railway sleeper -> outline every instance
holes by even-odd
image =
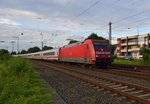
[[[121,85],[123,84],[119,84],[110,86],[108,87],[115,88],[123,86]]]
[[[131,89],[126,89],[120,91],[127,92],[132,91],[136,89],[134,88],[129,88]]]
[[[141,97],[148,100],[149,102],[150,100],[150,96],[143,96],[145,97]]]
[[[127,86],[124,86],[120,87],[114,88],[119,90],[123,89],[127,89],[129,87]]]
[[[139,97],[143,97],[141,98],[145,97],[149,97],[148,96],[150,97],[150,93],[141,95],[137,96]]]
[[[104,85],[108,86],[117,85],[115,84],[117,83],[109,83]]]
[[[143,90],[137,90],[139,91],[136,90],[132,92],[129,92],[129,94],[138,94],[143,92]]]
[[[105,85],[107,84],[110,84],[112,82],[98,82]]]

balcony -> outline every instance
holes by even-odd
[[[127,49],[122,49],[121,52],[127,52]]]
[[[138,43],[136,42],[128,42],[128,45],[136,45]]]
[[[131,52],[132,50],[133,49],[128,49],[128,52]]]
[[[126,43],[122,43],[121,46],[126,46],[128,44]]]
[[[131,49],[133,51],[140,51],[140,48],[136,47]]]

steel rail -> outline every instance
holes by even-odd
[[[142,98],[146,96],[146,97],[150,95],[150,89],[145,87],[139,86],[129,83],[127,83],[120,81],[112,79],[110,79],[106,78],[93,75],[85,73],[80,72],[78,71],[72,70],[65,68],[65,71],[63,66],[63,68],[64,69],[60,69],[61,67],[58,68],[58,66],[51,66],[53,65],[49,66],[48,64],[42,64],[42,63],[40,64],[49,68],[53,68],[54,69],[62,72],[78,79],[82,80],[95,86],[98,86],[100,88],[104,88],[104,89],[120,95],[125,96],[130,99],[137,101],[142,104],[148,104],[150,103],[150,99]],[[135,95],[135,94],[139,94],[140,95]],[[124,89],[121,88],[126,88]],[[138,93],[143,93],[141,94]]]
[[[101,71],[101,72],[114,74],[128,76],[129,77],[141,79],[145,80],[150,81],[150,74],[148,73],[132,72],[132,71],[119,70],[111,69],[106,70],[92,69],[95,71]]]

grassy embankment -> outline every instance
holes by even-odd
[[[124,64],[133,65],[137,65],[150,66],[150,48],[148,47],[144,48],[143,49],[142,47],[141,52],[143,56],[144,57],[140,60],[136,59],[129,59],[117,58],[114,54],[112,57],[114,60],[114,62],[112,63],[117,64]]]
[[[14,58],[8,55],[2,55],[4,56],[0,56],[0,104],[50,104],[52,103],[52,99],[51,90],[48,89],[44,87],[44,82],[41,81],[38,77],[37,72],[36,74],[31,64],[25,59],[19,57]]]
[[[119,58],[115,58],[113,64],[120,64],[133,65],[137,65],[150,66],[150,64],[143,61],[144,60],[132,59],[127,59]]]

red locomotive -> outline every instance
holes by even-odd
[[[89,64],[100,66],[106,66],[110,64],[111,62],[111,51],[109,47],[108,41],[104,40],[94,40],[88,39],[83,42],[79,42],[65,46],[61,48],[60,47],[59,57],[59,61],[68,62],[80,63]]]
[[[83,42],[79,42],[68,45],[63,47],[59,49],[53,49],[45,51],[38,52],[19,55],[19,56],[23,56],[27,58],[38,59],[49,60],[53,60],[63,62],[81,63],[83,64],[94,65],[105,67],[111,63],[111,52],[109,46],[108,41],[104,40],[96,40],[88,39]]]

